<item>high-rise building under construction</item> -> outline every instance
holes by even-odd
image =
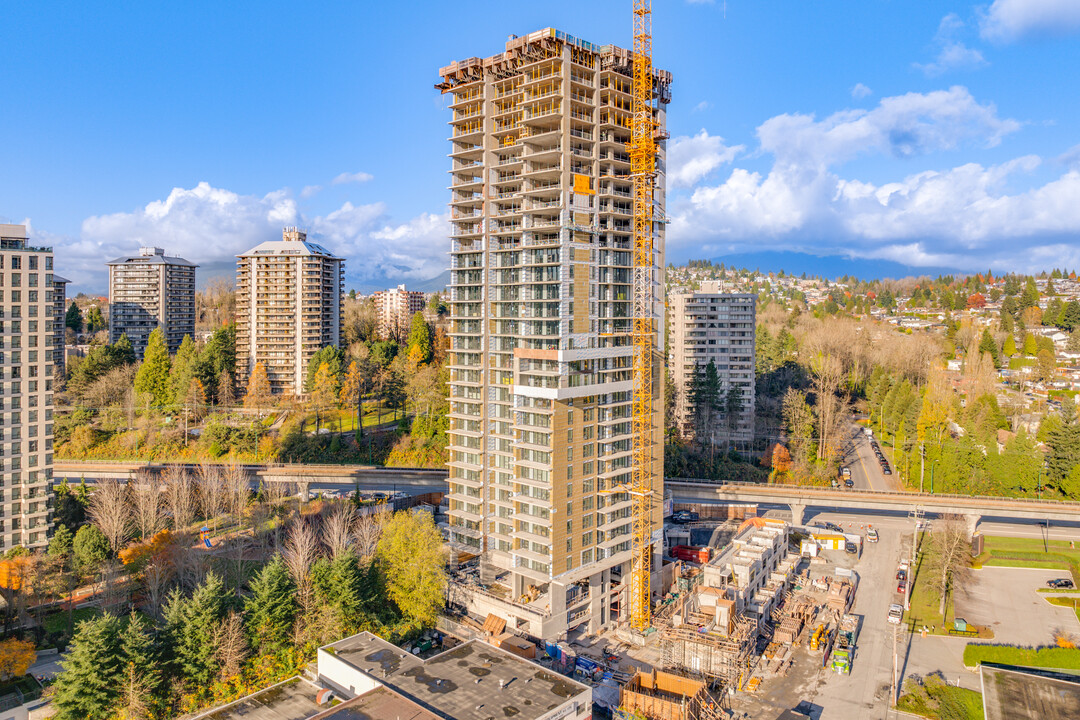
[[[549,638],[579,626],[592,630],[626,616],[633,522],[630,487],[632,466],[633,195],[628,144],[631,132],[632,52],[612,45],[594,45],[550,28],[508,40],[503,54],[457,62],[441,69],[439,88],[450,97],[452,254],[449,467],[450,541],[458,551],[479,555],[485,590],[470,588],[458,599],[476,612],[500,615],[514,628]],[[664,199],[664,142],[658,143],[651,294],[657,341],[663,337]],[[651,524],[655,539],[661,525],[663,371],[654,351]],[[671,75],[655,70],[653,114],[662,141]]]

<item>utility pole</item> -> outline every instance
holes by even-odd
[[[920,449],[920,494],[924,492],[925,464],[925,445],[921,441],[919,445]]]
[[[895,708],[897,699],[897,689],[898,659],[897,655],[898,633],[899,625],[893,625],[893,663],[892,684],[890,696],[890,705]]]
[[[914,529],[912,543],[911,561],[909,567],[907,583],[905,587],[904,600],[905,611],[910,611],[910,600],[916,567],[919,536],[919,521],[924,514],[917,505],[911,514],[914,520]]]

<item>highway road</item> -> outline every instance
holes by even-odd
[[[885,476],[870,443],[870,438],[866,436],[861,426],[851,424],[850,433],[842,458],[842,464],[850,468],[855,489],[884,490],[893,490],[900,489],[894,479],[897,475]]]

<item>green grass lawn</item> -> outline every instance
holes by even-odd
[[[924,549],[919,553],[915,570],[912,580],[910,610],[905,616],[904,620],[910,627],[913,632],[921,632],[924,626],[929,634],[949,636],[949,629],[954,628],[955,612],[953,598],[947,603],[945,616],[939,615],[940,595],[930,585],[928,572],[924,566],[928,538],[924,536],[920,546]],[[978,628],[980,638],[989,639],[993,637],[993,632],[988,628]]]
[[[1080,649],[1056,647],[1030,648],[1000,645],[988,645],[969,643],[964,649],[963,660],[966,667],[974,667],[983,662],[1052,669],[1080,670]]]
[[[1044,541],[1038,538],[1007,538],[987,535],[984,539],[984,551],[975,561],[975,565],[1061,569],[1063,574],[1070,573],[1074,582],[1080,585],[1080,548],[1072,547],[1070,541],[1054,540]]]
[[[355,410],[336,410],[328,413],[324,413],[321,419],[320,426],[334,432],[340,432],[344,433],[355,432],[357,426]],[[399,416],[396,410],[384,409],[381,414],[378,409],[365,410],[363,418],[363,427],[367,428],[398,421]],[[316,431],[315,415],[304,418],[303,432],[312,432]]]
[[[41,622],[47,634],[52,633],[61,632],[66,633],[68,629],[69,614],[67,610],[59,610],[45,616]],[[92,618],[98,615],[99,611],[95,608],[78,608],[74,610],[74,626],[77,627],[80,621]]]
[[[982,720],[984,716],[981,693],[949,685],[936,675],[932,675],[919,682],[906,681],[904,688],[905,692],[897,701],[897,708],[906,712],[937,720]]]

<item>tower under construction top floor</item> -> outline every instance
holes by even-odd
[[[466,598],[475,610],[501,615],[516,628],[547,638],[583,624],[592,630],[620,618],[627,610],[622,580],[630,570],[633,502],[628,491],[632,470],[633,188],[627,144],[631,134],[632,52],[612,45],[594,45],[550,28],[508,40],[505,52],[485,59],[471,58],[441,68],[438,88],[450,97],[452,250],[449,466],[450,541],[457,550],[481,556],[482,584]],[[665,118],[671,75],[653,71],[653,106],[658,140],[651,292],[657,351],[663,332]],[[651,525],[658,532],[662,516],[663,386],[659,352],[654,352]]]

